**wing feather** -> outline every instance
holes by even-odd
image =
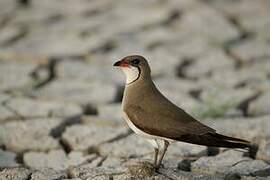
[[[164,109],[158,110],[154,107],[145,109],[138,105],[131,105],[124,109],[124,110],[127,115],[132,121],[136,127],[147,133],[154,135],[168,138],[173,139],[179,139],[181,136],[190,134],[195,135],[202,135],[208,133],[215,133],[215,130],[209,127],[204,125],[198,121],[181,109],[177,107],[176,110],[174,106],[169,112],[168,109]]]

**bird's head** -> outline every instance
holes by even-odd
[[[133,55],[125,57],[123,59],[114,63],[114,66],[120,67],[122,69],[126,76],[126,84],[130,84],[136,81],[141,78],[150,78],[150,69],[149,65],[147,61],[143,56],[137,55]]]

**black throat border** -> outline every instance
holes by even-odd
[[[137,78],[135,79],[131,82],[125,85],[129,85],[133,83],[139,79],[141,74],[141,68],[138,66],[133,66],[137,68],[138,68],[139,73]]]

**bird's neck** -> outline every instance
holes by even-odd
[[[156,90],[156,88],[151,78],[144,78],[143,75],[140,79],[135,82],[125,86],[123,97],[123,100],[124,104],[131,103],[136,103],[144,100],[144,98],[153,92],[157,91]]]

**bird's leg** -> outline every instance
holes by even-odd
[[[169,145],[169,142],[165,140],[164,141],[164,147],[161,155],[157,165],[156,168],[156,169],[160,169],[159,168],[162,162],[164,156],[166,152]]]
[[[157,165],[157,162],[159,150],[158,148],[154,148],[154,167],[158,166]]]

